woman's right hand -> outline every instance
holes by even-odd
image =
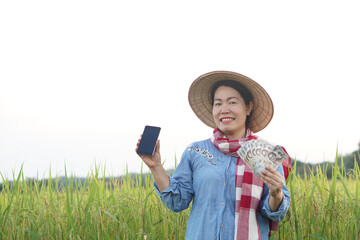
[[[156,145],[153,156],[150,156],[138,154],[143,161],[149,168],[153,175],[155,181],[157,185],[160,192],[164,191],[165,189],[169,188],[170,185],[170,181],[168,176],[167,173],[162,165],[161,161],[160,150],[160,140],[157,140]],[[137,143],[136,152],[138,148],[141,140],[141,136]]]
[[[160,140],[157,140],[156,145],[153,156],[150,156],[138,154],[139,156],[143,161],[149,168],[150,170],[163,165],[161,163],[160,146]],[[136,153],[141,140],[142,135],[138,140],[136,150],[135,148]]]

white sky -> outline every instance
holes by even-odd
[[[210,137],[212,130],[200,122],[189,107],[187,99],[188,89],[194,79],[204,73],[215,70],[227,70],[239,72],[257,81],[268,91],[275,105],[275,115],[269,126],[257,134],[272,142],[283,145],[292,157],[312,163],[335,159],[337,144],[341,153],[346,154],[357,149],[360,138],[359,86],[360,76],[360,18],[358,1],[219,1],[82,1],[45,1],[0,1],[0,172],[12,180],[12,171],[18,172],[23,162],[25,176],[48,177],[50,168],[53,175],[63,175],[65,162],[68,172],[85,177],[95,164],[106,165],[106,173],[113,176],[124,174],[127,164],[130,171],[140,172],[141,161],[135,153],[136,142],[146,124],[161,126],[161,150],[166,169],[174,166],[174,156],[180,157],[186,146],[192,142]]]

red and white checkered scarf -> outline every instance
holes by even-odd
[[[263,190],[263,181],[259,178],[252,171],[238,155],[237,151],[241,146],[242,143],[254,139],[259,139],[248,128],[246,131],[246,137],[238,140],[230,140],[224,136],[224,135],[218,128],[215,129],[211,138],[211,142],[222,152],[227,155],[238,158],[237,163],[235,182],[236,193],[235,216],[235,235],[234,239],[238,240],[249,239],[261,239],[261,234],[259,224],[257,221],[257,214],[259,210],[260,201]],[[284,166],[285,180],[287,177],[291,166],[290,159],[284,161],[283,166]],[[277,222],[269,221],[270,229],[276,231],[278,224]]]

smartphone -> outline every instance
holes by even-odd
[[[152,156],[154,153],[155,148],[156,144],[160,131],[161,128],[160,127],[150,126],[146,125],[144,130],[140,143],[137,150],[137,153],[143,155]]]

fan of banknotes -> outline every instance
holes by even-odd
[[[264,170],[266,166],[270,166],[277,169],[282,162],[288,158],[287,155],[280,145],[273,145],[263,140],[257,139],[255,140],[251,140],[243,143],[241,147],[237,152],[241,158],[252,170],[259,178],[262,170]]]

